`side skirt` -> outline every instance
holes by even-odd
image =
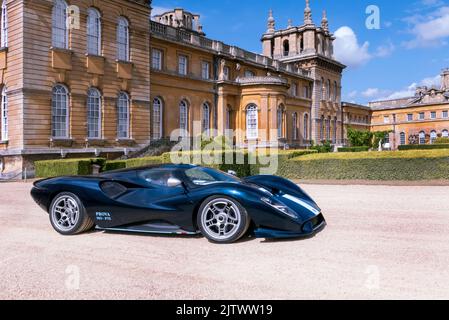
[[[142,233],[155,234],[178,235],[197,235],[201,233],[199,231],[193,232],[186,231],[182,229],[177,226],[168,225],[164,224],[143,224],[145,225],[130,226],[126,226],[111,228],[102,228],[97,226],[96,229],[99,230],[110,231],[125,232]]]

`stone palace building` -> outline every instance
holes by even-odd
[[[35,160],[100,156],[113,159],[149,146],[153,142],[175,137],[194,137],[204,133],[218,135],[234,130],[233,143],[239,147],[278,147],[303,148],[327,140],[336,145],[344,144],[348,126],[373,130],[393,129],[393,145],[418,137],[419,142],[431,142],[436,135],[447,136],[448,72],[443,73],[443,88],[420,88],[415,97],[396,101],[372,103],[367,107],[341,102],[341,82],[344,65],[335,60],[333,52],[333,37],[325,11],[318,25],[313,22],[309,0],[305,1],[303,22],[298,27],[289,22],[287,28],[277,29],[273,12],[269,13],[266,32],[261,36],[262,53],[258,54],[206,37],[199,15],[177,8],[151,18],[151,0],[1,0],[0,25],[0,178],[19,176],[26,170],[32,175]]]

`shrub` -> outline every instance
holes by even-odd
[[[359,147],[346,147],[338,148],[338,152],[344,153],[353,152],[365,152],[369,151],[370,148],[367,146],[363,146]]]
[[[126,165],[126,168],[133,168],[160,164],[164,163],[163,161],[163,157],[161,156],[154,156],[152,157],[145,157],[141,158],[129,159],[125,161]]]
[[[407,150],[423,150],[442,149],[449,149],[449,144],[424,144],[420,145],[402,145],[397,148],[402,151]]]
[[[56,160],[36,161],[35,164],[36,174],[35,174],[37,178],[45,178],[61,176],[80,175],[88,175],[92,173],[92,164],[96,164],[102,166],[105,164],[106,160],[102,158],[95,158],[93,159],[66,159]]]
[[[422,180],[426,180],[449,179],[449,150],[429,150],[425,151],[419,150],[395,152],[370,152],[348,153],[338,153],[307,155],[289,160],[288,165],[280,167],[279,175],[292,179],[313,180],[388,180],[407,180],[411,181]]]
[[[126,160],[117,160],[113,161],[106,161],[106,162],[102,169],[103,172],[117,170],[126,168]]]
[[[333,151],[333,148],[330,141],[326,141],[321,144],[322,145],[313,146],[309,149],[317,151],[319,153],[328,153]]]
[[[434,143],[437,144],[449,144],[449,138],[445,137],[440,137],[436,139]]]

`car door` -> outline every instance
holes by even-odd
[[[187,190],[182,183],[175,185],[170,184],[174,179],[178,179],[178,175],[173,169],[165,168],[150,168],[136,171],[136,183],[142,187],[130,189],[127,193],[116,200],[130,209],[119,218],[121,224],[133,224],[141,222],[161,221],[166,222],[180,226],[184,226],[187,220],[190,224],[193,206],[187,194]]]

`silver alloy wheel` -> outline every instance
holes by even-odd
[[[209,236],[216,240],[227,240],[233,237],[237,233],[241,223],[241,212],[235,203],[229,199],[219,198],[211,201],[206,205],[201,213],[201,219],[202,227]]]
[[[67,195],[63,195],[55,200],[53,205],[51,209],[51,217],[55,227],[61,231],[65,232],[70,231],[75,227],[80,217],[80,212],[79,207],[76,201],[73,197]]]

